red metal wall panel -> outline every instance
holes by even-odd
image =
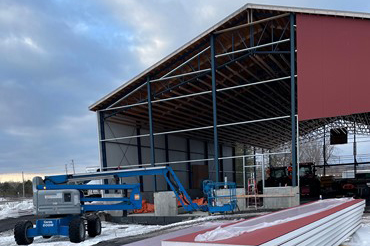
[[[358,113],[370,112],[370,29],[370,21],[357,19],[311,15],[297,14],[296,20],[297,26],[297,67],[298,113],[300,121],[311,119],[348,115]]]

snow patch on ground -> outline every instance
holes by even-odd
[[[2,204],[0,204],[0,220],[7,218],[13,218],[32,214],[33,212],[33,204],[32,199],[26,199],[28,200],[18,201],[9,201]]]
[[[364,225],[358,229],[352,236],[349,242],[345,243],[344,244],[344,245],[349,246],[369,246],[370,244],[370,227]]]
[[[370,244],[370,214],[364,214],[362,221],[362,225],[347,241],[342,244],[344,246],[369,246]]]

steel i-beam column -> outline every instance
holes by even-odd
[[[253,170],[254,176],[254,180],[257,180],[257,171],[256,167],[257,163],[256,156],[256,147],[253,147],[253,156],[254,154],[253,159],[253,166],[254,164]]]
[[[236,182],[236,178],[237,180],[236,175],[237,177],[236,172],[236,158],[233,158],[232,160],[232,164],[233,178],[233,182],[237,183]],[[232,156],[236,156],[236,147],[232,147]]]
[[[106,147],[106,142],[104,141],[100,141],[105,139],[105,135],[104,116],[104,112],[102,112],[98,111],[97,114],[98,121],[99,135],[99,145],[100,149],[101,167],[101,171],[104,171],[104,168],[107,168],[107,164]],[[108,180],[106,179],[104,179],[104,184],[108,184]],[[107,191],[106,192],[107,194]]]
[[[204,144],[204,159],[208,159],[209,158],[208,151],[208,142],[205,141]],[[204,161],[204,165],[208,166],[209,162],[208,164],[208,160],[206,161]],[[208,178],[210,179],[210,174]],[[209,169],[208,167],[208,171],[209,173]]]
[[[215,41],[215,36],[216,35],[212,34],[210,39],[211,57],[211,66],[212,86],[212,93],[213,113],[213,120],[214,140],[214,162],[216,174],[216,182],[219,182],[219,149],[218,137],[217,120],[217,104],[216,83],[216,72]]]
[[[150,143],[150,162],[153,167],[155,164],[155,148],[154,143],[153,126],[152,107],[152,99],[151,86],[150,79],[148,76],[147,81],[147,85],[148,109],[149,125]],[[157,190],[157,188],[156,175],[153,176],[154,180],[154,184],[153,182],[155,193]]]
[[[169,141],[167,133],[165,136],[164,134],[165,140],[165,161],[168,162],[169,162]],[[171,189],[169,184],[167,182],[167,190],[170,191]],[[169,166],[169,164],[166,164],[166,166]]]
[[[222,159],[219,161],[220,171],[219,169],[220,173],[219,178],[221,181],[222,183],[224,180],[225,175],[224,168],[224,160]],[[223,156],[223,148],[222,144],[220,144],[219,149],[219,156],[222,158]]]
[[[141,137],[137,138],[137,148],[138,162],[139,164],[143,164],[142,159],[142,153],[141,138],[139,138]],[[140,176],[139,179],[140,185],[141,183],[140,187],[140,191],[143,192],[144,190],[143,176]],[[139,135],[141,134],[140,127],[137,127],[136,130],[136,134]],[[142,168],[142,166],[139,167]]]
[[[292,12],[290,15],[290,58],[291,68],[290,72],[291,80],[291,127],[292,137],[291,142],[292,140],[292,152],[291,150],[292,158],[292,186],[297,186],[297,167],[296,144],[296,123],[295,116],[296,112],[295,89],[295,33],[294,20],[295,16]]]

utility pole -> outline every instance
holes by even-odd
[[[71,163],[73,170],[73,174],[75,174],[75,169],[74,160],[72,159]]]
[[[24,173],[22,170],[22,176],[23,190],[23,199],[25,196],[25,186],[24,177]]]

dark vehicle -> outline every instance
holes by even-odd
[[[313,163],[300,163],[299,171],[300,179],[300,192],[301,196],[314,197],[318,197],[320,193],[320,181],[315,174],[315,169]],[[265,180],[265,187],[275,187],[292,186],[292,166],[287,167],[272,167],[267,170],[267,174],[270,176]],[[259,181],[257,187],[258,185],[258,190],[262,192],[262,181]]]
[[[356,173],[353,178],[338,178],[330,176],[321,177],[321,192],[325,198],[338,197],[351,197],[367,199],[367,204],[370,198],[370,173],[363,173]]]
[[[267,170],[267,172],[269,175],[269,176],[265,181],[265,187],[278,187],[287,186],[291,185],[291,177],[289,176],[289,172],[287,167],[272,167]],[[260,181],[261,183],[261,189],[262,187],[262,181]]]
[[[314,164],[312,163],[301,163],[300,166],[299,170],[300,182],[300,192],[301,196],[314,197],[319,197],[320,193],[320,181],[318,177],[316,176],[315,171]]]

